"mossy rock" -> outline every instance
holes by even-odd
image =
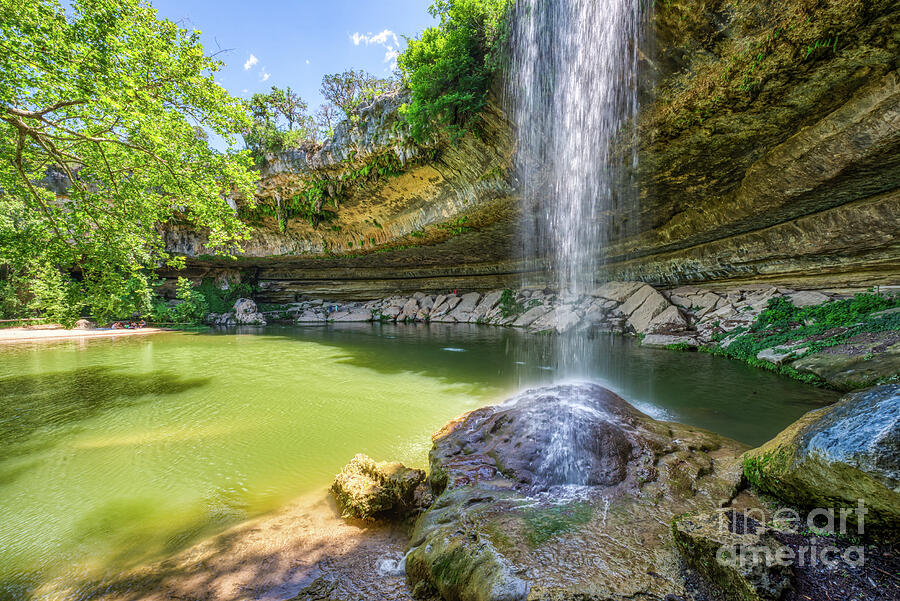
[[[743,456],[744,472],[749,481],[761,490],[791,504],[804,508],[856,508],[861,498],[869,511],[864,523],[895,531],[900,529],[900,385],[887,385],[848,395],[835,405],[810,412],[763,446],[749,451]],[[856,522],[857,515],[854,511],[849,517],[849,522]]]
[[[452,422],[433,438],[430,483],[438,498],[415,524],[405,570],[412,587],[436,591],[447,601],[494,601],[618,599],[665,599],[668,595],[686,599],[670,525],[674,517],[690,512],[711,511],[736,495],[741,479],[739,459],[745,446],[702,430],[653,420],[613,393],[596,385],[581,384],[532,389],[501,405],[479,409]],[[578,459],[578,473],[559,471],[568,459],[550,453],[557,436],[571,436],[569,449]],[[583,479],[579,484],[561,479],[572,474]]]
[[[839,352],[843,349],[830,349],[807,356],[793,363],[792,367],[802,373],[807,373],[816,375],[838,390],[847,391],[863,388],[900,375],[900,344],[893,344],[887,348],[869,353],[851,352]],[[878,343],[871,343],[871,347],[878,347]]]
[[[730,526],[732,514],[728,511],[694,514],[677,519],[673,524],[673,535],[678,549],[687,564],[697,571],[718,594],[715,598],[724,601],[777,601],[791,585],[792,568],[777,561],[777,557],[786,555],[787,551],[763,525],[757,523],[743,532],[733,532]],[[749,525],[745,520],[742,526]]]
[[[357,454],[351,461],[336,477],[331,488],[343,517],[367,520],[374,520],[386,517],[404,517],[414,509],[416,488],[425,480],[425,473],[421,470],[408,468],[399,462],[387,463],[380,463],[363,454]]]

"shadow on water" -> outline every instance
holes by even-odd
[[[185,553],[139,569],[98,579],[89,579],[66,583],[66,598],[72,601],[96,601],[108,599],[118,601],[140,601],[146,599],[173,599],[212,600],[234,598],[236,590],[241,598],[291,598],[315,578],[323,576],[336,585],[327,598],[351,598],[411,600],[403,574],[382,575],[375,567],[378,560],[389,555],[402,555],[407,540],[401,529],[381,525],[357,524],[360,529],[337,542],[330,535],[317,532],[312,524],[319,521],[307,522],[305,511],[317,512],[323,509],[310,507],[302,513],[289,513],[270,522],[230,530],[209,539]],[[341,520],[332,503],[326,501],[333,520]],[[279,539],[271,544],[259,545],[254,541],[271,537]]]
[[[176,394],[207,385],[209,378],[185,378],[174,373],[161,371],[133,374],[120,372],[104,365],[61,372],[0,377],[0,462],[50,446],[55,442],[54,430],[60,432],[96,417],[104,412],[144,402],[150,402],[158,396]],[[24,468],[20,466],[9,472],[0,471],[0,485],[6,483]],[[38,444],[33,439],[33,435],[39,430],[43,431]]]

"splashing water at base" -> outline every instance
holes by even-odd
[[[634,124],[638,109],[638,56],[649,8],[640,0],[555,0],[518,0],[512,9],[511,60],[505,95],[518,132],[517,171],[524,204],[523,242],[526,259],[533,262],[531,272],[548,272],[563,301],[557,314],[560,321],[566,319],[567,306],[593,290],[602,262],[603,252],[611,238],[623,235],[637,213],[637,194],[633,179],[637,164]],[[558,341],[557,372],[561,378],[585,378],[596,361],[596,345],[582,333],[570,331]],[[571,456],[573,429],[561,416],[547,459],[558,458],[573,484],[581,484],[581,476],[570,469],[579,462]],[[630,148],[630,155],[623,157],[617,148]]]

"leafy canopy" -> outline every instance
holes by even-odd
[[[0,0],[0,267],[37,308],[71,321],[86,305],[98,319],[105,320],[147,307],[153,269],[162,262],[179,263],[165,251],[160,226],[175,223],[208,234],[208,248],[234,253],[247,231],[225,199],[230,193],[252,200],[257,176],[250,171],[251,162],[248,152],[217,152],[208,146],[202,127],[230,142],[251,123],[242,104],[213,81],[221,63],[203,52],[198,32],[183,30],[170,21],[157,19],[155,11],[142,0],[74,0],[65,6],[56,0]]]
[[[307,141],[315,141],[317,136],[315,119],[308,115],[308,104],[289,87],[283,89],[273,86],[268,94],[255,93],[247,103],[247,107],[253,122],[243,133],[245,144],[255,156],[259,157],[268,152],[275,152],[298,146]]]
[[[448,131],[452,140],[458,140],[471,127],[486,104],[491,87],[499,67],[502,48],[507,32],[506,21],[510,0],[436,0],[429,10],[432,15],[440,18],[440,25],[425,30],[418,39],[410,39],[407,48],[398,59],[398,65],[412,94],[411,101],[405,111],[414,138],[422,142],[433,136],[441,129]]]
[[[352,119],[355,111],[362,102],[370,100],[381,94],[393,90],[398,86],[396,80],[389,78],[381,79],[363,70],[351,70],[340,73],[324,75],[320,91],[327,104],[341,111],[347,119]]]

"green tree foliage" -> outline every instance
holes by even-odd
[[[268,152],[275,152],[297,146],[307,141],[316,141],[316,121],[307,114],[308,104],[289,87],[284,89],[273,86],[268,94],[256,93],[247,103],[247,108],[252,117],[252,123],[243,133],[244,142],[254,155],[260,156]]]
[[[441,129],[448,131],[452,140],[457,141],[471,127],[486,104],[491,86],[498,71],[503,44],[507,33],[506,21],[510,0],[436,0],[429,10],[432,15],[440,19],[440,25],[427,29],[419,38],[410,40],[407,48],[397,60],[406,84],[412,92],[411,102],[406,108],[406,116],[410,124],[413,137],[422,143]]]
[[[247,283],[228,282],[224,287],[209,278],[203,279],[199,285],[195,286],[187,278],[179,277],[176,283],[176,298],[178,302],[173,307],[160,298],[154,299],[153,306],[150,316],[152,322],[159,324],[200,324],[209,313],[225,313],[232,312],[236,301],[241,298],[250,298],[254,291],[254,287]]]
[[[247,152],[216,152],[197,131],[198,126],[231,141],[250,124],[242,103],[216,84],[213,77],[222,64],[204,53],[198,35],[157,17],[151,6],[139,0],[74,0],[64,5],[56,0],[0,1],[0,265],[34,307],[69,322],[85,306],[101,320],[147,308],[153,269],[162,263],[181,264],[165,251],[160,226],[174,221],[208,235],[208,247],[227,253],[235,252],[248,231],[225,200],[229,193],[253,199],[256,177],[250,170],[251,160]],[[48,174],[57,177],[55,192],[48,184]]]
[[[340,110],[330,103],[325,103],[319,108],[316,114],[316,125],[321,136],[326,139],[331,138],[334,134],[334,127],[337,123],[339,119],[339,114]]]
[[[396,89],[398,82],[391,78],[381,79],[363,70],[349,70],[344,72],[324,76],[322,81],[321,92],[327,103],[341,111],[347,119],[352,119],[355,111],[361,103],[370,100],[383,93]]]

